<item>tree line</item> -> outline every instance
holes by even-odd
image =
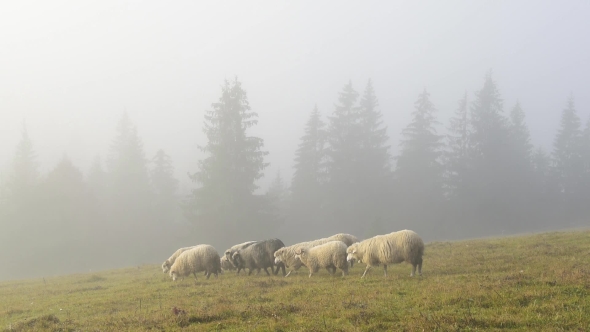
[[[180,247],[197,243],[210,243],[220,250],[243,241],[279,236],[286,244],[343,232],[352,233],[362,238],[406,228],[415,230],[428,240],[506,234],[587,224],[590,205],[590,118],[583,127],[571,96],[561,111],[561,121],[550,152],[531,144],[524,112],[519,103],[505,107],[496,83],[488,73],[483,85],[473,96],[466,94],[459,98],[454,116],[445,124],[439,122],[435,105],[426,89],[416,97],[410,123],[402,131],[399,155],[392,155],[376,92],[370,79],[360,94],[349,81],[339,93],[334,107],[324,118],[316,106],[311,110],[294,157],[293,179],[286,180],[278,173],[264,194],[256,194],[257,184],[269,164],[263,138],[249,135],[250,129],[257,124],[258,114],[250,108],[246,91],[237,79],[222,84],[221,95],[204,116],[204,131],[208,141],[199,148],[207,155],[188,176],[194,182],[190,195],[180,196],[171,158],[162,150],[147,158],[136,127],[125,113],[121,118],[105,159],[97,157],[85,176],[66,156],[47,174],[40,174],[33,144],[25,127],[15,152],[11,169],[0,177],[0,255],[5,263],[0,278],[80,271],[153,262]],[[446,134],[437,132],[444,126]]]

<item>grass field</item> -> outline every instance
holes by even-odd
[[[175,283],[156,265],[43,279],[4,282],[0,283],[0,331],[303,331],[403,331],[496,330],[503,329],[541,331],[590,331],[590,231],[548,233],[529,236],[426,244],[422,277],[408,277],[412,266],[405,264],[389,267],[386,279],[382,269],[371,270],[365,279],[359,279],[365,265],[357,263],[347,277],[332,277],[324,270],[310,279],[303,268],[296,274],[288,277],[259,275],[251,277],[229,273],[207,280],[201,275]]]

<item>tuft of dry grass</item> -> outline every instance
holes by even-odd
[[[357,263],[347,277],[331,276],[324,270],[308,279],[305,268],[287,278],[276,276],[237,276],[230,272],[209,280],[200,275],[195,279],[189,278],[175,283],[156,265],[50,278],[4,282],[0,283],[0,331],[139,331],[154,330],[177,331],[185,330],[222,331],[420,331],[481,330],[590,331],[590,242],[590,231],[546,233],[528,236],[449,242],[427,243],[422,277],[409,277],[411,267],[406,264],[391,266],[385,279],[381,269],[370,270],[365,279],[359,279],[365,266]]]

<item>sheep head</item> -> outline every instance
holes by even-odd
[[[162,269],[164,273],[167,273],[169,270],[171,266],[170,262],[168,261],[170,260],[166,260],[162,265]]]
[[[295,252],[295,259],[297,259],[301,260],[301,256],[303,256],[306,252],[307,251],[303,248],[298,248]]]
[[[348,247],[346,253],[347,251],[347,261],[352,261],[356,260],[360,262],[360,258],[359,258],[357,253],[358,247],[357,243],[355,243]]]
[[[232,256],[231,263],[236,267],[240,266],[240,265],[242,261],[241,254],[240,255],[240,250],[237,250]]]
[[[176,270],[171,270],[170,272],[170,276],[171,276],[173,281],[176,281],[178,277],[178,274]]]

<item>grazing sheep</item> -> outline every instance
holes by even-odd
[[[250,275],[254,269],[257,269],[259,274],[260,269],[264,269],[268,276],[270,274],[267,269],[270,267],[274,275],[278,273],[280,265],[274,263],[273,257],[275,252],[284,246],[283,242],[278,239],[271,239],[257,242],[235,252],[232,256],[232,264],[238,269],[249,269],[248,275]],[[276,272],[272,267],[277,266]],[[284,267],[282,272],[285,273]]]
[[[185,251],[190,249],[194,247],[195,246],[190,246],[192,247],[184,247],[177,250],[162,264],[162,267],[163,273],[168,273],[170,269],[170,268],[174,263],[178,256]]]
[[[309,277],[311,277],[313,273],[317,273],[320,268],[326,268],[331,275],[333,275],[338,267],[342,272],[343,277],[348,274],[348,268],[347,255],[346,253],[347,247],[345,243],[341,241],[330,241],[330,242],[310,248],[301,247],[297,249],[295,257],[308,267],[310,272]]]
[[[196,272],[205,271],[208,280],[212,272],[218,278],[218,274],[221,269],[220,265],[221,261],[219,255],[214,247],[210,245],[203,244],[192,248],[181,253],[176,259],[174,263],[171,267],[169,273],[174,282],[178,278],[187,276],[192,273],[196,279]]]
[[[300,260],[295,258],[295,251],[301,247],[310,248],[318,245],[323,244],[330,241],[327,239],[319,239],[319,240],[304,242],[292,245],[288,247],[284,247],[276,251],[274,254],[275,259],[274,260],[275,264],[283,264],[290,271],[284,276],[287,277],[294,271],[296,271],[304,265]]]
[[[347,247],[353,244],[354,243],[359,242],[358,238],[356,236],[349,234],[341,233],[339,233],[329,237],[327,238],[333,241],[341,241],[345,243]]]
[[[221,267],[222,271],[232,271],[236,269],[234,265],[228,260],[228,259],[225,255],[220,258]]]
[[[257,242],[258,241],[248,241],[243,243],[235,245],[228,249],[224,252],[224,255],[231,264],[233,265],[232,257],[235,252],[241,249],[243,249]],[[237,273],[238,275],[242,268],[238,268],[235,266],[237,269],[236,275]]]
[[[354,243],[360,242],[356,236],[350,234],[340,233],[329,237],[329,239],[337,241],[341,241],[345,243],[347,247],[352,245]],[[350,260],[350,267],[352,268],[354,264],[354,260]]]
[[[332,241],[342,241],[348,246],[353,243],[358,242],[358,240],[355,236],[348,234],[340,233],[332,236],[311,241],[298,243],[278,250],[274,255],[276,264],[283,263],[289,270],[285,277],[289,276],[294,271],[298,271],[304,264],[299,260],[295,258],[295,251],[300,248],[311,248]],[[351,268],[354,263],[351,262]]]
[[[356,260],[367,264],[366,268],[362,276],[363,279],[370,267],[383,265],[385,274],[387,277],[387,264],[397,264],[405,261],[412,264],[412,271],[410,276],[414,276],[417,266],[418,268],[418,274],[421,275],[422,262],[422,258],[424,250],[424,243],[417,233],[410,230],[403,230],[383,235],[379,235],[354,244],[347,248],[347,261]]]

